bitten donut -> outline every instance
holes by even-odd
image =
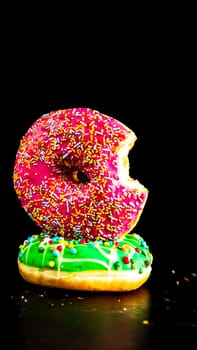
[[[139,181],[131,178],[129,172],[129,165],[128,154],[136,139],[135,133],[116,119],[89,108],[73,108],[54,111],[43,115],[33,123],[22,138],[18,149],[14,166],[13,180],[16,193],[21,202],[22,206],[34,222],[45,232],[52,236],[58,234],[66,239],[93,239],[114,240],[131,231],[135,226],[139,219],[147,199],[148,191]]]
[[[107,240],[105,241],[97,239],[88,241],[84,239],[68,240],[59,235],[51,236],[43,232],[41,234],[28,237],[19,247],[18,262],[19,271],[22,277],[28,282],[42,286],[77,290],[92,291],[130,291],[138,288],[147,281],[151,273],[153,257],[148,246],[144,240],[140,235],[134,233],[130,234],[126,234],[122,237],[114,240]]]

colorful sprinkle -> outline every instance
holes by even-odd
[[[126,264],[130,264],[130,260],[128,256],[124,256],[123,258],[123,262]]]
[[[36,237],[30,244],[25,241],[25,243],[19,246],[19,252],[18,257],[20,261],[28,265],[36,266],[40,268],[50,267],[64,271],[71,270],[76,271],[91,270],[96,268],[100,270],[112,270],[116,271],[127,270],[125,271],[136,270],[136,273],[143,273],[143,271],[151,266],[153,259],[152,255],[149,251],[147,244],[138,252],[135,251],[136,246],[138,246],[139,242],[134,235],[128,234],[119,239],[119,246],[117,246],[111,241],[106,241],[98,240],[94,242],[85,242],[81,239],[68,241],[57,235],[52,239],[42,234]],[[125,245],[130,247],[126,253],[122,249]]]
[[[136,137],[132,131],[117,120],[92,109],[86,108],[69,109],[54,111],[43,115],[33,123],[22,138],[16,156],[13,175],[14,189],[21,202],[22,206],[32,220],[46,232],[54,236],[58,234],[63,236],[67,239],[77,239],[94,240],[98,237],[104,240],[114,240],[123,233],[131,231],[138,221],[146,201],[148,192],[143,186],[126,187],[120,182],[119,166],[120,160],[115,151],[117,147],[121,148],[127,138],[135,141]],[[31,236],[30,240],[35,239]]]
[[[75,248],[71,248],[70,251],[71,254],[76,254],[77,253],[77,249]]]

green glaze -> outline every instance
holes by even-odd
[[[61,271],[74,272],[92,270],[129,270],[137,269],[139,273],[152,264],[153,258],[145,241],[137,234],[127,234],[121,239],[114,241],[105,241],[99,240],[86,242],[85,240],[66,240],[59,235],[51,237],[44,233],[39,234],[41,235],[32,235],[20,245],[18,257],[21,262],[27,265],[34,266],[40,268],[49,268]]]

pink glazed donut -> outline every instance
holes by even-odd
[[[128,154],[136,139],[135,133],[116,119],[89,108],[71,108],[52,112],[43,115],[33,123],[22,138],[17,152],[14,167],[13,178],[14,188],[23,208],[34,222],[46,232],[52,236],[58,234],[67,239],[91,239],[114,240],[130,232],[138,222],[148,196],[148,190],[137,180],[132,179],[129,174],[129,163]]]

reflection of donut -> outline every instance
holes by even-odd
[[[38,226],[51,235],[58,233],[67,239],[93,239],[97,238],[108,239],[114,239],[132,230],[138,221],[146,201],[148,193],[147,189],[137,181],[129,177],[128,151],[132,148],[136,138],[135,134],[127,127],[115,119],[102,114],[97,111],[85,108],[73,108],[75,109],[58,110],[41,116],[29,129],[22,139],[16,157],[13,178],[15,190],[21,202],[22,206]]]
[[[153,258],[145,241],[138,234],[127,234],[123,237],[113,241],[93,240],[88,242],[84,239],[72,240],[65,240],[61,235],[52,236],[42,233],[39,235],[33,235],[23,242],[19,250],[18,261],[19,271],[22,277],[28,282],[44,286],[69,289],[77,290],[98,291],[128,291],[137,289],[147,280],[151,272],[151,266]]]

